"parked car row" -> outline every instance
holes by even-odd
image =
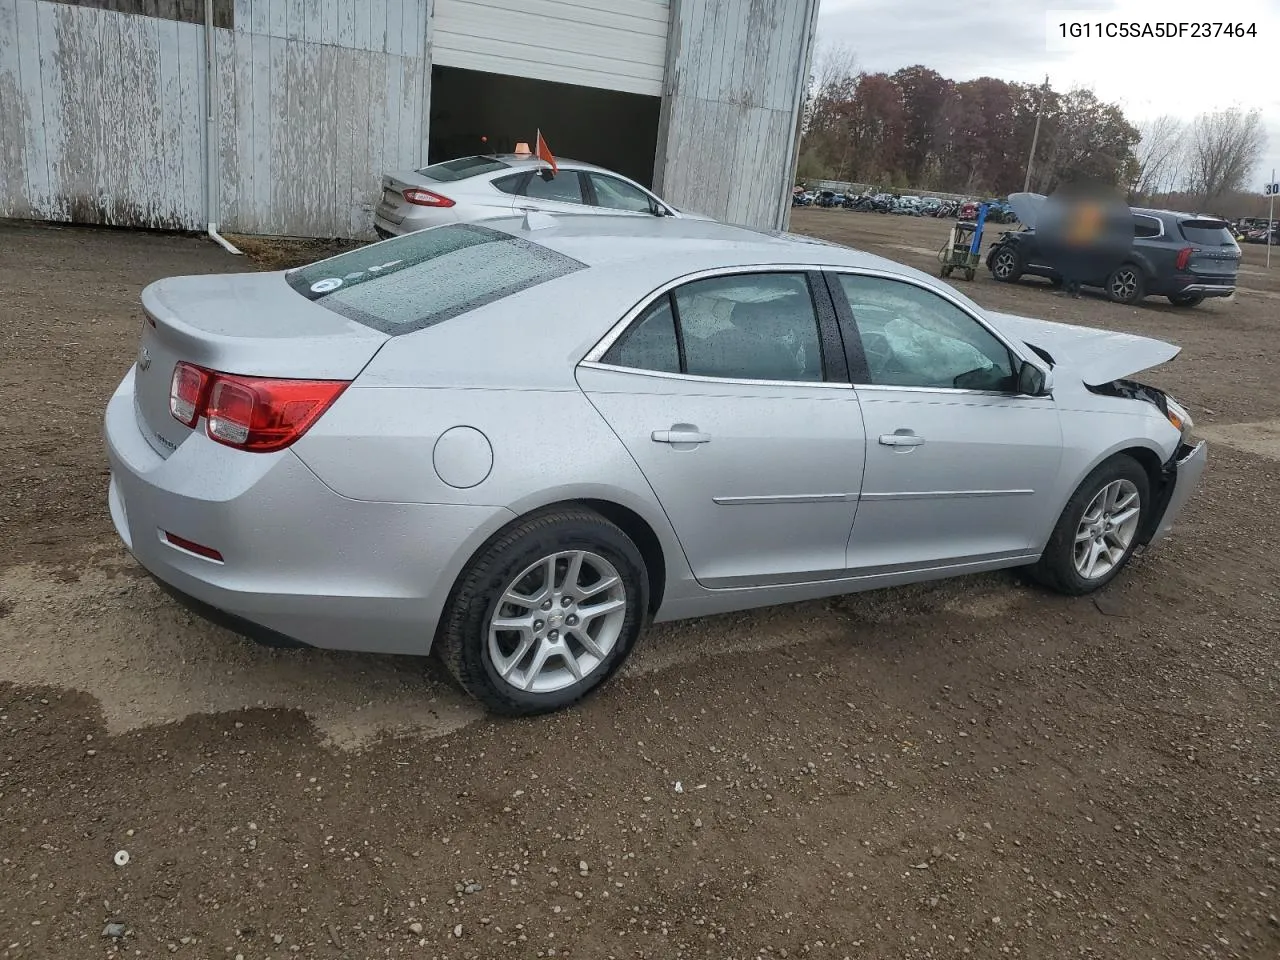
[[[988,205],[987,222],[1009,224],[1018,222],[1016,214],[1006,201],[992,199],[983,201],[883,193],[846,194],[827,190],[812,192],[797,186],[793,194],[793,206],[839,207],[862,212],[968,220],[976,220],[981,203]]]
[[[1280,244],[1280,221],[1270,221],[1265,218],[1243,218],[1231,224],[1232,231],[1238,241],[1243,242],[1276,245]]]

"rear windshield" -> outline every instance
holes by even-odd
[[[355,321],[393,335],[425,328],[584,267],[579,261],[517,237],[474,224],[459,224],[424,230],[365,247],[287,272],[286,280],[301,295]]]
[[[1200,219],[1183,221],[1178,225],[1185,239],[1191,243],[1204,246],[1232,246],[1235,242],[1227,223],[1219,220]]]
[[[473,156],[448,161],[428,166],[417,171],[419,174],[439,182],[452,182],[483,174],[509,169],[509,164],[491,157]]]

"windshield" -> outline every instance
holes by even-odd
[[[416,172],[438,182],[452,182],[487,173],[511,168],[509,164],[491,157],[473,156],[448,161],[428,166]]]
[[[354,250],[286,273],[286,280],[297,293],[346,317],[391,335],[422,329],[584,267],[581,262],[518,237],[473,224],[457,224],[421,231]]]
[[[1234,245],[1235,241],[1226,223],[1219,220],[1212,220],[1202,219],[1182,221],[1179,226],[1184,237],[1190,243],[1205,246],[1227,246]]]

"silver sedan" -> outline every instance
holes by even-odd
[[[382,193],[374,210],[374,230],[384,238],[450,223],[471,222],[531,209],[554,214],[597,214],[706,219],[700,215],[679,211],[642,186],[613,171],[579,161],[560,159],[555,175],[543,161],[527,154],[464,157],[435,164],[422,169],[388,173],[383,176]]]
[[[1128,378],[1178,353],[1162,341],[987,312],[948,286],[908,267],[840,247],[699,220],[534,215],[479,224],[449,225],[386,241],[288,272],[171,278],[145,288],[141,349],[106,410],[111,516],[127,547],[162,586],[206,614],[269,642],[408,654],[439,653],[461,685],[497,712],[536,713],[574,702],[619,669],[647,624],[1001,568],[1024,567],[1047,587],[1078,596],[1107,585],[1137,549],[1162,539],[1200,478],[1207,457],[1184,409],[1169,395]]]

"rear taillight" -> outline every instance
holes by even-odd
[[[1180,249],[1176,261],[1175,268],[1181,271],[1186,270],[1191,257],[1196,252],[1196,248],[1188,246]]]
[[[175,419],[192,428],[202,417],[206,419],[206,433],[212,439],[235,448],[255,452],[270,452],[285,448],[300,438],[349,385],[349,381],[281,379],[239,376],[212,371],[183,362],[176,365],[171,388],[170,407]]]
[[[422,188],[410,188],[403,191],[402,195],[407,202],[421,206],[445,208],[454,206],[455,202],[447,197]]]
[[[180,422],[189,427],[194,427],[201,415],[206,398],[210,377],[209,371],[186,363],[179,363],[175,367],[171,383],[170,402],[171,414]]]

